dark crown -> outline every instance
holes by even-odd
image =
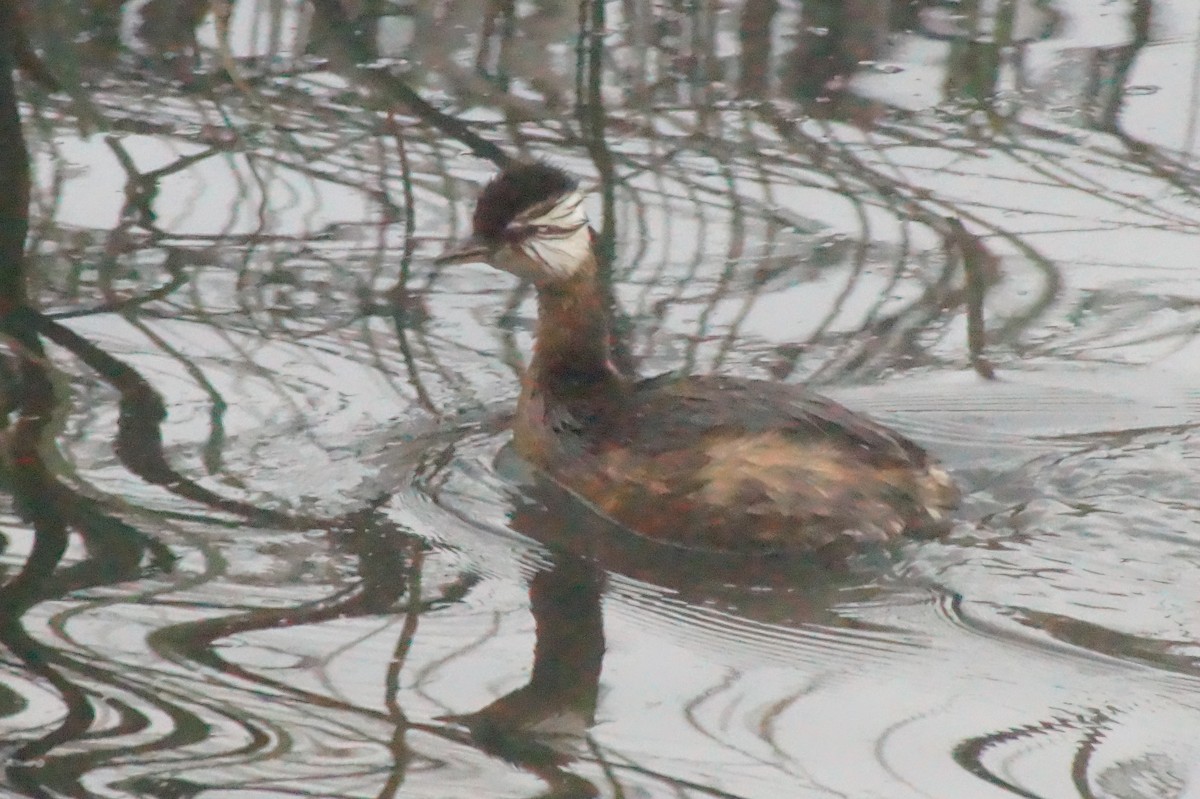
[[[509,165],[485,187],[479,196],[473,218],[473,232],[481,238],[494,240],[501,238],[505,229],[517,215],[539,203],[558,197],[576,189],[578,184],[561,169],[539,162],[520,162]]]

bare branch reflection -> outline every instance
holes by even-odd
[[[0,5],[0,452],[0,722],[7,759],[0,789],[33,796],[186,795],[240,791],[308,796],[807,796],[1134,795],[1144,784],[1179,793],[1197,753],[1174,731],[1195,728],[1196,402],[1194,240],[1200,227],[1195,9],[1180,0],[1117,0],[1100,13],[1071,2],[496,2],[151,2]],[[504,431],[535,315],[529,288],[469,265],[439,271],[430,258],[466,230],[478,186],[512,158],[548,159],[583,180],[603,262],[619,366],[631,372],[721,371],[847,390],[948,456],[972,494],[953,538],[841,564],[705,560],[632,538],[513,462]]]

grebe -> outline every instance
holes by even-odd
[[[862,542],[884,542],[905,534],[934,533],[944,530],[959,493],[945,470],[910,440],[830,400],[794,386],[722,376],[663,376],[640,380],[621,375],[609,358],[609,308],[600,284],[591,231],[577,184],[560,169],[537,162],[509,165],[483,189],[473,215],[473,233],[467,241],[436,259],[437,264],[483,262],[533,283],[538,297],[535,352],[523,378],[512,434],[516,453],[544,474],[626,528],[653,539],[695,549],[756,553],[833,551]]]

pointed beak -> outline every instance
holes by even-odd
[[[477,236],[473,235],[456,246],[450,248],[434,259],[434,263],[439,266],[451,264],[480,262],[485,262],[493,247]]]

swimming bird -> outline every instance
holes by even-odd
[[[795,385],[718,375],[631,377],[616,369],[610,356],[611,311],[601,284],[595,242],[577,182],[561,169],[538,161],[508,165],[482,190],[475,207],[470,238],[436,259],[439,264],[483,262],[530,282],[536,288],[538,313],[534,354],[522,380],[513,429],[514,449],[535,469],[622,526],[649,538],[691,549],[754,553],[814,553],[945,530],[960,493],[946,471],[924,450],[900,434],[829,399]]]

